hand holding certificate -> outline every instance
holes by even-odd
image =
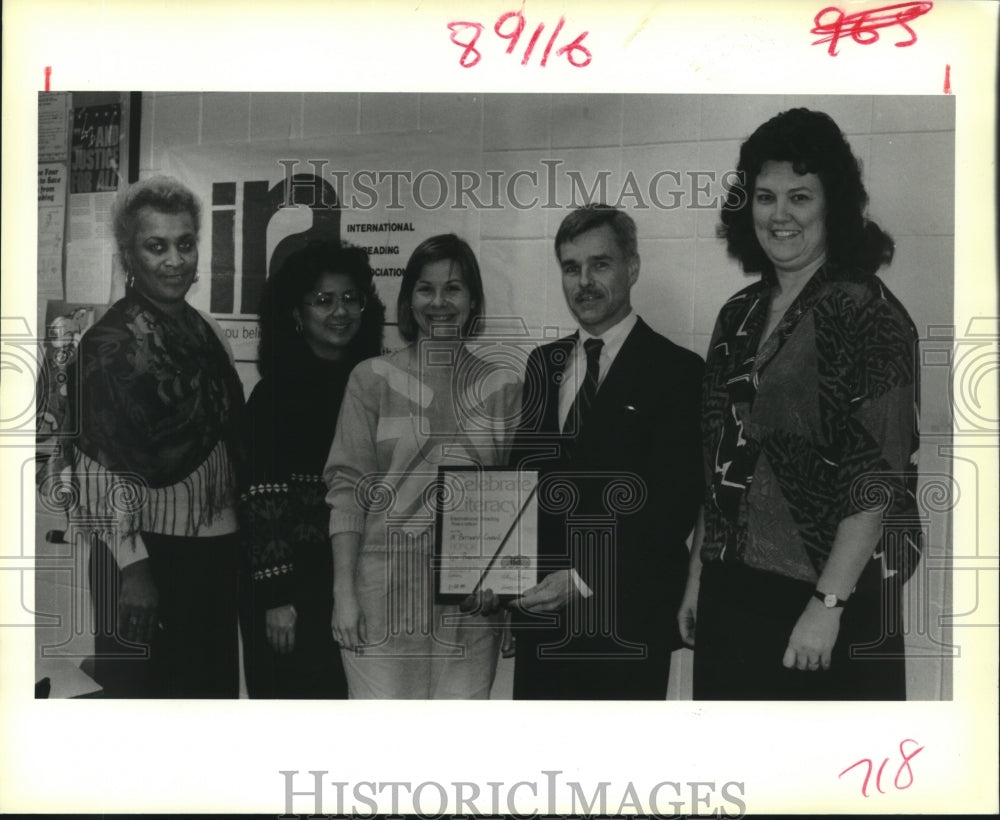
[[[537,471],[441,467],[439,471],[435,571],[437,600],[454,602],[488,589],[504,598],[517,597],[537,583]]]

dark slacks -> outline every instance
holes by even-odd
[[[265,621],[268,603],[257,598],[248,565],[244,567],[241,619],[245,658],[244,666],[249,697],[267,699],[341,699],[347,697],[347,684],[339,647],[331,635],[332,597],[332,555],[328,544],[301,544],[296,546],[294,558],[295,570],[293,601],[296,611],[295,639],[293,652],[275,653],[267,640]]]
[[[585,658],[567,659],[547,658],[527,660],[527,653],[538,648],[522,649],[519,645],[515,665],[513,697],[517,700],[665,700],[670,667],[670,652],[660,651],[644,659],[591,659]]]
[[[237,628],[238,536],[195,537],[167,536],[145,532],[141,534],[148,551],[152,578],[159,594],[158,627],[150,645],[129,644],[117,634],[117,608],[121,574],[108,547],[99,542],[92,546],[89,568],[96,627],[94,676],[108,698],[237,698],[239,693],[239,673]]]
[[[899,584],[880,580],[878,564],[870,562],[840,617],[840,628],[828,671],[803,671],[783,667],[782,661],[792,629],[812,596],[814,585],[742,566],[714,562],[703,565],[697,613],[693,697],[698,700],[905,700],[905,662]]]
[[[599,619],[592,602],[576,599],[564,610],[543,616],[517,612],[514,616],[516,646],[513,697],[520,700],[662,700],[666,697],[671,657],[670,632],[647,623],[644,630],[633,621]],[[554,618],[556,623],[550,626],[544,624]]]

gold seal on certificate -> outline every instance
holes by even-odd
[[[437,516],[435,564],[436,596],[440,600],[459,600],[472,593],[488,589],[501,596],[517,596],[537,583],[537,538],[538,530],[537,491],[538,471],[465,467],[440,467],[437,481]]]

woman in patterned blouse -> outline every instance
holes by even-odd
[[[314,242],[290,255],[268,281],[261,300],[260,380],[247,403],[245,432],[251,484],[243,496],[244,531],[249,550],[251,580],[243,624],[247,686],[251,698],[346,698],[346,683],[338,649],[328,630],[332,608],[332,565],[327,526],[328,515],[322,474],[350,371],[359,361],[381,353],[385,309],[375,292],[367,253],[363,249],[333,242]]]
[[[687,591],[678,617],[685,640],[695,647],[694,694],[695,699],[905,699],[905,673],[899,594],[919,558],[920,535],[914,498],[917,446],[916,330],[905,309],[875,274],[893,256],[893,241],[864,214],[867,199],[858,162],[835,122],[824,113],[794,108],[767,121],[741,146],[738,168],[744,185],[731,189],[722,213],[722,235],[744,271],[761,277],[722,305],[710,345],[702,397],[707,499],[693,554]]]

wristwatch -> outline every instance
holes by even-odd
[[[843,607],[846,602],[845,599],[839,599],[835,593],[824,593],[817,589],[813,590],[813,597],[822,602],[826,608],[832,609],[838,607]]]

